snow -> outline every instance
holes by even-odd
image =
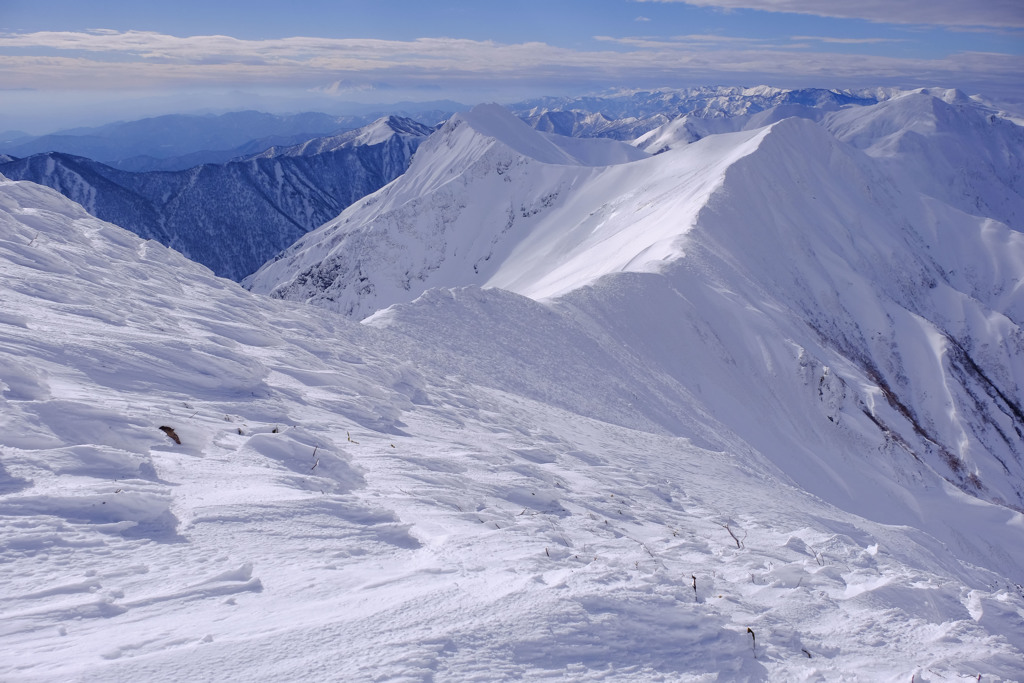
[[[903,474],[908,456],[967,493],[1024,510],[1024,421],[1019,400],[1024,382],[1021,281],[1024,253],[1022,235],[993,219],[970,216],[917,190],[920,182],[839,141],[812,121],[793,117],[756,130],[716,135],[652,158],[598,168],[546,163],[516,153],[543,138],[492,106],[450,124],[427,142],[407,174],[308,236],[249,280],[255,291],[303,300],[359,318],[378,310],[379,321],[395,319],[384,307],[410,302],[433,287],[495,287],[546,302],[586,300],[584,316],[626,349],[645,349],[657,338],[672,340],[641,364],[663,372],[692,396],[680,400],[729,426],[803,485],[850,510],[895,524],[914,520],[907,507],[890,512],[848,482],[864,474],[821,462],[822,448],[858,461],[863,448],[878,449],[891,463],[871,489]],[[831,368],[832,398],[811,388]],[[692,369],[672,358],[683,348],[702,361]],[[758,407],[777,404],[793,412],[785,419]],[[651,324],[672,310],[679,325]],[[618,278],[612,276],[629,273],[658,275],[660,279]],[[822,431],[806,415],[828,418]],[[944,529],[935,533],[951,540],[962,532]],[[672,398],[658,413],[679,411]],[[638,320],[626,313],[647,310]]]
[[[1016,151],[1024,145],[1024,128],[1000,115],[989,106],[972,100],[956,90],[919,90],[906,93],[872,107],[852,108],[828,115],[825,124],[836,137],[866,152],[887,168],[890,173],[908,178],[923,192],[968,213],[996,219],[1019,231],[1024,230],[1024,161]]]
[[[487,108],[452,121],[421,146],[407,175],[358,203],[260,272],[281,277],[348,257],[373,290],[349,299],[363,324],[325,310],[348,295],[344,281],[312,305],[253,294],[161,246],[99,221],[53,191],[25,182],[0,182],[0,631],[0,678],[16,680],[346,679],[357,680],[923,680],[1024,678],[1024,516],[1018,510],[1024,479],[1013,404],[1024,385],[1021,235],[994,218],[963,213],[811,121],[788,119],[761,129],[713,136],[648,159],[578,141],[563,146]]]

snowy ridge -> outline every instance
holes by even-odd
[[[281,298],[313,300],[344,314],[363,317],[392,303],[409,300],[430,286],[454,286],[473,282],[483,284],[515,244],[559,204],[559,194],[592,177],[600,176],[608,166],[645,157],[645,153],[617,141],[561,139],[534,131],[499,106],[485,105],[453,118],[421,146],[408,171],[398,181],[357,203],[307,238],[303,238],[244,281],[249,288]]]
[[[432,290],[361,325],[299,305],[256,297],[161,246],[99,221],[51,190],[23,182],[0,182],[0,554],[7,569],[0,580],[0,677],[21,680],[306,678],[648,680],[905,680],[924,676],[1013,680],[1024,652],[1021,576],[1024,523],[1019,513],[966,496],[909,456],[863,449],[818,455],[856,493],[871,497],[877,515],[905,515],[897,525],[870,521],[805,490],[752,444],[757,405],[804,437],[835,429],[862,430],[842,395],[859,389],[857,375],[822,344],[799,351],[771,329],[785,314],[770,301],[723,289],[726,269],[672,271],[611,274],[548,305],[499,289]],[[777,126],[731,167],[687,240],[691,254],[728,219],[724,192],[741,188],[774,145],[785,147],[808,131]],[[750,402],[735,419],[698,410],[741,378],[751,392],[778,391],[771,403]],[[769,380],[741,347],[760,345],[776,369]],[[726,310],[698,325],[704,299]],[[698,384],[680,382],[686,371],[700,375]]]

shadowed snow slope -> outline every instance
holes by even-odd
[[[713,137],[651,159],[589,167],[600,155],[550,147],[486,108],[454,120],[422,146],[408,175],[348,211],[261,272],[269,277],[301,264],[305,274],[278,290],[362,316],[390,303],[361,324],[301,304],[256,296],[167,250],[100,221],[53,192],[28,183],[0,183],[0,560],[1,677],[30,680],[325,679],[907,680],[912,677],[1018,679],[1024,654],[1024,518],[1021,514],[1022,243],[1004,224],[951,210],[810,121],[789,119],[760,130]]]
[[[767,457],[808,491],[872,519],[899,524],[928,523],[945,542],[1003,556],[998,535],[971,538],[948,519],[947,481],[974,496],[1021,510],[1024,506],[1024,424],[1020,400],[1024,383],[1024,299],[1020,277],[1024,270],[1024,238],[1000,224],[946,209],[910,190],[888,186],[868,157],[837,142],[814,123],[790,118],[732,148],[754,151],[734,162],[695,220],[696,207],[672,206],[670,197],[656,203],[666,214],[643,215],[645,203],[629,197],[607,203],[594,221],[607,229],[588,251],[570,230],[527,237],[490,282],[534,298],[556,297],[551,304],[592,339],[559,342],[579,350],[581,368],[559,371],[586,376],[584,368],[595,356],[588,344],[626,364],[620,376],[643,377],[638,393],[616,392],[624,408],[589,408],[590,389],[563,405],[570,409],[631,427],[635,409],[663,429],[725,451],[738,446],[708,435],[727,430]],[[438,295],[429,293],[413,303],[381,311],[369,323],[401,330],[409,319],[419,334],[429,327],[417,309],[435,307]],[[465,324],[473,335],[500,329],[504,352],[536,346],[525,322],[508,326],[487,318]],[[666,245],[656,261],[624,264],[631,251],[656,238]],[[529,269],[547,254],[571,255],[582,254],[543,269]],[[696,224],[674,241],[668,214]],[[619,272],[662,263],[651,274]],[[683,159],[695,147],[657,157]],[[443,321],[459,315],[448,312],[427,315]],[[588,240],[596,234],[586,223],[579,231]],[[652,181],[647,199],[661,199]],[[1013,574],[1016,559],[999,564]],[[458,335],[448,323],[444,336]]]

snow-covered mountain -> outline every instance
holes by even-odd
[[[879,508],[871,490],[882,492],[891,478],[916,477],[923,466],[972,496],[1024,510],[1024,294],[1024,236],[992,218],[970,215],[918,191],[918,183],[837,139],[812,121],[794,118],[752,131],[710,136],[681,149],[638,161],[607,155],[609,141],[572,140],[578,151],[594,141],[602,145],[573,159],[555,144],[566,140],[538,133],[497,107],[489,105],[454,119],[424,145],[407,174],[305,237],[245,281],[254,291],[316,304],[360,319],[394,304],[409,304],[433,287],[492,286],[573,310],[583,325],[596,330],[616,329],[610,339],[624,344],[669,399],[648,396],[661,429],[705,441],[704,426],[680,415],[711,415],[814,492],[867,516]],[[865,449],[886,454],[887,470],[865,473],[856,465]],[[401,305],[371,318],[379,323],[414,315]],[[888,522],[910,523],[916,504]],[[431,294],[410,307],[433,305]],[[585,155],[599,166],[578,163]]]
[[[305,233],[332,218],[357,199],[374,191],[404,172],[419,143],[427,137],[432,129],[409,119],[388,116],[360,129],[283,148],[276,147],[227,164],[205,164],[185,171],[137,173],[121,171],[88,159],[53,152],[0,163],[0,172],[14,179],[29,180],[52,187],[85,207],[92,214],[172,247],[228,278],[241,279]]]
[[[607,165],[642,159],[648,155],[627,144],[608,139],[586,140],[535,132],[499,105],[481,105],[467,113],[456,115],[422,145],[406,174],[399,180],[317,230],[315,236],[299,240],[245,281],[253,290],[280,298],[314,301],[344,314],[361,318],[394,303],[410,300],[427,288],[485,283],[515,244],[547,215],[561,195],[585,180],[602,174]]]
[[[904,380],[915,382],[921,401],[903,407],[925,429],[944,429],[925,408],[960,390],[949,372],[959,354],[925,315],[956,309],[973,358],[998,384],[1020,298],[991,285],[1020,262],[1006,229],[962,215],[925,236],[920,259],[889,268],[913,232],[864,199],[876,168],[869,158],[800,120],[695,144],[683,150],[604,168],[567,163],[622,153],[618,147],[568,151],[488,107],[461,118],[433,141],[477,181],[428,165],[435,175],[410,174],[426,190],[515,186],[537,172],[572,184],[534,214],[586,215],[587,226],[566,222],[567,235],[520,234],[517,245],[538,257],[557,242],[564,277],[551,279],[516,268],[539,301],[503,289],[434,289],[361,325],[299,303],[257,297],[160,245],[99,221],[51,190],[25,182],[0,182],[0,601],[0,677],[13,680],[381,679],[890,680],[930,677],[1014,680],[1024,653],[1024,516],[951,486],[899,408]],[[915,315],[904,309],[929,258],[974,260],[981,250],[1002,270],[937,280]],[[770,199],[796,201],[807,217],[793,226],[764,208]],[[877,200],[885,210],[927,201],[896,188]],[[630,214],[660,234],[623,241]],[[854,359],[835,343],[840,331],[871,355]],[[971,451],[969,465],[988,486],[987,461]],[[890,344],[905,354],[901,372],[887,365]],[[832,221],[810,210],[814,201],[836,209]],[[950,405],[973,416],[986,414],[959,398]],[[575,266],[585,252],[595,259],[589,272]],[[770,160],[775,179],[756,191]],[[601,212],[581,213],[603,191]],[[642,266],[601,274],[623,261]],[[889,298],[879,285],[907,286]],[[415,234],[392,234],[411,249]],[[511,149],[524,160],[507,167]]]
[[[872,107],[848,109],[829,114],[823,123],[837,138],[865,151],[892,174],[910,179],[920,191],[968,213],[993,218],[1019,231],[1024,230],[1024,127],[1006,118],[994,109],[955,90],[922,89],[905,93]]]
[[[652,155],[688,144],[712,134],[757,129],[791,116],[819,121],[839,139],[865,151],[893,174],[910,179],[923,192],[968,213],[994,218],[1018,230],[1024,230],[1024,162],[1015,151],[1024,148],[1024,129],[1011,115],[998,110],[979,98],[971,98],[956,89],[920,89],[911,91],[885,92],[877,105],[865,106],[863,102],[823,99],[816,103],[803,98],[762,108],[757,103],[743,112],[738,106],[729,111],[689,112],[639,136],[632,143]]]

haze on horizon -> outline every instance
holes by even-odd
[[[40,134],[64,128],[163,114],[251,109],[281,113],[315,110],[341,114],[356,104],[443,100],[508,102],[533,96],[592,93],[624,88],[684,87],[709,84],[841,88],[949,86],[1010,104],[1024,102],[1024,10],[1015,0],[864,2],[842,7],[823,0],[565,0],[555,3],[532,0],[504,6],[453,0],[426,5],[408,0],[331,2],[315,0],[286,11],[269,2],[179,2],[172,7],[115,1],[99,5],[60,0],[43,4],[19,0],[0,0],[0,129]]]

